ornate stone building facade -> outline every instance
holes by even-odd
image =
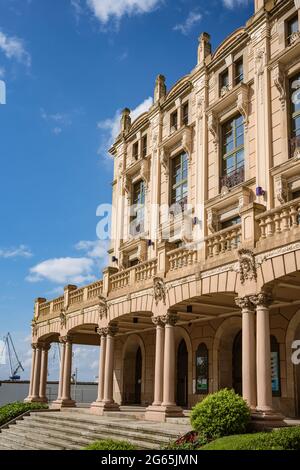
[[[294,348],[300,337],[300,31],[300,0],[255,0],[255,13],[244,27],[233,33],[213,53],[208,33],[203,33],[199,39],[197,63],[193,70],[167,91],[164,77],[159,75],[155,84],[154,103],[150,110],[132,123],[129,109],[123,110],[120,134],[111,149],[114,165],[111,264],[103,271],[103,279],[87,287],[66,286],[64,296],[54,300],[37,299],[32,327],[33,361],[29,401],[46,400],[47,352],[50,344],[59,341],[62,346],[60,384],[56,407],[75,406],[70,396],[72,344],[100,345],[98,400],[90,406],[95,413],[118,409],[120,404],[140,404],[145,406],[147,419],[162,420],[170,416],[181,416],[183,408],[189,408],[208,394],[228,386],[243,395],[253,410],[261,416],[269,416],[278,411],[287,416],[300,416],[300,370]],[[158,213],[152,207],[166,207],[172,209]]]

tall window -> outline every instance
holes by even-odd
[[[290,97],[291,115],[291,157],[295,156],[294,155],[296,150],[300,148],[300,74],[293,78],[290,82]]]
[[[187,154],[184,152],[172,159],[171,163],[172,169],[172,185],[171,204],[179,204],[183,207],[187,203],[188,187],[188,163]]]
[[[270,338],[271,342],[271,363],[272,385],[272,392],[273,396],[281,396],[280,372],[280,346],[275,336],[271,336]]]
[[[177,130],[178,124],[178,114],[177,110],[171,114],[170,120],[171,130]]]
[[[292,44],[293,34],[299,32],[299,26],[298,15],[297,15],[295,16],[287,22],[287,43],[288,45]]]
[[[139,150],[139,146],[138,142],[135,142],[132,147],[132,155],[133,159],[138,160],[139,154],[138,156]]]
[[[244,125],[242,116],[238,115],[223,125],[222,130],[222,171],[221,186],[232,187],[243,182],[244,180]]]
[[[182,107],[182,124],[184,125],[188,125],[189,117],[189,106],[187,101]]]
[[[143,157],[146,157],[147,155],[147,135],[145,135],[144,137],[143,135],[142,142],[142,153]]]
[[[239,59],[235,64],[235,85],[239,85],[238,84],[243,82],[244,78],[244,74],[243,59]]]
[[[208,351],[208,347],[203,343],[198,346],[196,353],[196,394],[208,394],[209,390],[209,370]]]
[[[131,225],[132,230],[131,231],[131,235],[137,235],[144,231],[144,216],[145,194],[145,183],[141,180],[133,185],[133,199],[132,197],[133,211]]]
[[[228,69],[220,75],[220,94],[222,97],[222,95],[229,87],[229,74]]]

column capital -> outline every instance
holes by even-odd
[[[256,307],[261,307],[268,308],[271,304],[273,300],[272,297],[271,293],[267,292],[262,292],[258,294],[250,296],[250,300],[252,304]]]
[[[101,328],[97,328],[97,334],[101,337],[106,337],[108,332],[108,328],[103,327]]]
[[[155,326],[160,327],[164,327],[164,324],[163,317],[159,316],[155,317],[154,315],[152,318],[152,322]]]
[[[235,298],[235,302],[238,307],[243,311],[244,310],[253,310],[254,308],[253,304],[249,296],[244,296],[246,297],[241,297]]]
[[[64,335],[66,336],[60,336],[59,338],[59,342],[63,344],[71,343],[73,342],[73,338],[69,335]]]
[[[51,344],[49,343],[40,343],[40,345],[41,349],[45,351],[49,351],[51,347]]]
[[[105,336],[112,336],[112,337],[116,335],[119,329],[117,324],[115,323],[113,323],[107,326],[107,327],[103,329],[104,331],[105,332],[101,334],[105,334]]]
[[[168,312],[167,314],[161,317],[162,321],[165,325],[168,325],[175,326],[178,320],[178,316],[177,313],[172,312]]]

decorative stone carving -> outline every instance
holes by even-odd
[[[237,100],[237,108],[239,112],[243,117],[246,132],[248,130],[249,116],[249,103],[248,92],[249,91],[244,88],[242,88],[238,95]]]
[[[146,188],[148,188],[150,176],[150,160],[146,159],[143,159],[141,163],[141,168],[140,173],[141,177],[144,181],[146,186]]]
[[[258,48],[255,52],[255,73],[259,76],[263,74],[264,73],[265,65],[265,49],[263,48],[259,49]]]
[[[219,130],[218,132],[219,126],[218,119],[214,113],[210,113],[208,116],[208,128],[209,130],[213,136],[213,141],[215,145],[216,148],[219,142]]]
[[[205,65],[206,58],[210,56],[211,54],[211,49],[210,36],[208,33],[204,32],[199,36],[198,57],[198,65],[202,66]]]
[[[286,100],[287,96],[286,89],[286,82],[285,75],[279,63],[274,69],[273,72],[273,77],[274,83],[279,93],[279,97],[283,111],[285,109],[286,105]]]
[[[99,297],[98,295],[99,301],[99,319],[102,320],[103,318],[107,318],[108,308],[107,303],[107,299],[104,297],[100,295]]]
[[[166,96],[167,90],[165,82],[166,80],[164,76],[160,74],[160,75],[157,76],[156,81],[154,95],[154,103],[156,103]]]
[[[178,320],[178,316],[177,314],[172,312],[168,312],[167,314],[161,317],[163,323],[168,325],[175,326]]]
[[[119,329],[117,323],[111,323],[108,327],[104,328],[105,332],[105,335],[111,336],[115,336],[118,332]]]
[[[276,196],[278,200],[281,204],[285,204],[288,200],[288,185],[287,181],[282,175],[278,175],[275,179],[275,190]]]
[[[106,338],[107,332],[107,328],[97,328],[97,333],[101,338],[101,336],[105,336]]]
[[[254,254],[251,250],[244,249],[240,249],[238,252],[239,260],[239,269],[241,284],[245,284],[246,281],[253,281],[251,280],[257,281],[257,267]]]
[[[220,93],[221,97],[224,97],[230,90],[229,85],[225,85],[227,86],[223,86],[221,89]]]
[[[251,310],[253,309],[253,305],[251,302],[249,297],[247,295],[246,297],[236,298],[235,301],[236,304],[240,309],[245,310]]]
[[[61,326],[62,328],[66,327],[67,319],[67,310],[64,308],[63,308],[60,313],[60,318]]]
[[[168,160],[168,155],[165,148],[163,146],[160,150],[160,162],[163,167],[166,178],[167,177],[169,173]]]
[[[32,327],[32,335],[34,336],[36,335],[38,331],[38,327],[36,319],[34,318],[32,321],[31,325]]]
[[[152,320],[153,324],[156,326],[162,326],[160,327],[164,326],[164,321],[163,323],[162,317],[154,317],[153,315]]]
[[[189,165],[191,162],[192,144],[192,133],[191,129],[186,129],[182,137],[181,145],[183,149],[187,154],[188,155]]]
[[[271,305],[272,301],[272,296],[270,292],[266,291],[264,292],[262,292],[256,295],[250,296],[250,300],[253,305],[257,307],[259,307],[258,306],[267,308]]]
[[[130,109],[126,108],[125,108],[122,113],[121,120],[121,132],[125,134],[128,133],[131,127],[131,120],[130,113]]]
[[[163,279],[159,277],[155,277],[153,280],[154,284],[153,290],[153,294],[155,301],[155,302],[157,306],[159,302],[163,302],[164,306],[166,303],[166,298],[167,288]]]
[[[291,35],[290,40],[290,45],[294,45],[300,41],[300,32],[295,32]]]
[[[211,233],[214,233],[218,231],[219,227],[219,218],[218,213],[215,209],[212,209],[208,210],[208,227]]]

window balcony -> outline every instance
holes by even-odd
[[[239,168],[227,174],[228,175],[221,176],[220,180],[220,184],[221,188],[227,187],[226,188],[230,189],[242,183],[244,183],[245,179],[245,171],[244,166],[243,166]]]
[[[290,158],[300,158],[300,136],[296,136],[292,138],[290,140]]]

